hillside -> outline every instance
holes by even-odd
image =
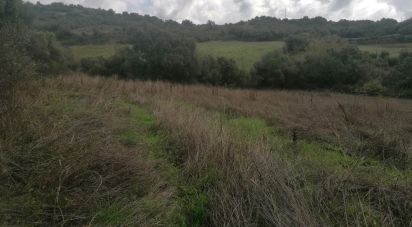
[[[217,25],[212,22],[202,25],[195,25],[189,21],[179,23],[148,16],[64,5],[59,3],[47,5],[25,3],[21,0],[0,0],[0,226],[174,226],[178,227],[229,226],[261,227],[282,226],[376,226],[411,227],[412,213],[412,54],[407,21],[402,23],[389,19],[377,21],[345,21],[333,22],[320,18],[290,20],[262,17],[234,24]]]
[[[310,18],[304,17],[300,19],[284,19],[269,17],[259,17],[246,21],[230,24],[218,25],[211,21],[206,24],[196,25],[187,20],[180,23],[170,20],[165,21],[153,16],[147,16],[130,13],[117,14],[110,10],[106,10],[86,8],[78,5],[66,5],[59,3],[47,5],[25,3],[33,18],[33,26],[38,29],[54,32],[60,41],[66,44],[85,44],[114,42],[129,43],[136,34],[157,30],[168,31],[180,36],[189,37],[199,41],[222,40],[255,41],[268,41],[281,40],[289,35],[306,33],[315,36],[337,35],[344,38],[349,38],[363,43],[388,42],[412,42],[412,20],[407,20],[401,23],[391,19],[383,19],[379,21],[354,21],[342,20],[337,22],[329,21],[322,17]]]

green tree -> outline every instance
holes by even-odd
[[[306,37],[299,35],[291,35],[293,36],[289,36],[285,41],[286,45],[285,47],[285,51],[288,53],[294,54],[296,53],[305,51],[309,45],[309,41]]]
[[[367,74],[366,69],[363,65],[365,61],[361,52],[355,48],[345,48],[340,50],[330,49],[325,52],[311,54],[306,56],[304,60],[300,65],[299,72],[306,88],[314,89],[319,88],[323,88],[345,90],[351,90],[356,85],[362,82]]]
[[[16,87],[23,82],[34,73],[32,62],[26,51],[27,43],[28,43],[26,30],[19,24],[19,20],[20,20],[17,8],[21,2],[20,1],[4,0],[0,0],[0,12],[1,17],[0,22],[0,122],[1,126],[7,125],[11,122],[2,122],[6,118],[2,118],[8,114],[14,114],[14,110],[18,107],[15,94]]]
[[[287,76],[287,72],[288,65],[292,63],[287,56],[277,51],[264,55],[259,62],[254,65],[254,69],[252,71],[252,83],[260,87],[266,87],[281,88],[285,87],[287,80],[288,80]]]
[[[54,34],[49,32],[31,32],[29,42],[27,48],[28,52],[32,58],[38,65],[37,70],[42,73],[54,73],[61,72],[67,70],[73,66],[74,62],[73,58],[67,49],[60,45],[57,41]]]
[[[412,53],[404,53],[398,58],[400,58],[399,62],[395,67],[391,74],[387,76],[384,80],[384,85],[392,89],[394,94],[397,96],[404,97],[412,98]]]

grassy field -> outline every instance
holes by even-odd
[[[371,53],[380,53],[383,51],[389,52],[390,56],[397,56],[403,51],[412,51],[412,43],[401,43],[397,44],[392,44],[372,45],[359,45],[359,48],[363,51],[365,51]]]
[[[71,46],[70,48],[76,60],[79,60],[83,58],[103,57],[106,58],[111,56],[115,54],[116,50],[122,47],[124,47],[124,45],[109,44],[105,44],[101,45],[85,45]]]
[[[293,91],[262,91],[152,82],[128,81],[79,75],[66,75],[41,81],[37,91],[22,89],[17,94],[22,103],[18,114],[1,115],[2,125],[9,125],[4,134],[0,133],[1,156],[8,158],[0,160],[2,171],[0,189],[0,224],[7,226],[36,224],[46,226],[192,226],[409,226],[412,219],[412,131],[412,101],[404,100],[325,93]]]
[[[198,42],[197,49],[201,57],[203,55],[220,56],[230,58],[235,60],[241,69],[249,71],[253,66],[255,62],[259,61],[261,57],[265,54],[270,52],[274,50],[283,48],[284,43],[279,41],[267,42],[252,42],[230,41],[213,41],[209,42],[199,43]]]

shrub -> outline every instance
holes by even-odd
[[[8,127],[13,127],[13,123],[18,119],[15,115],[17,114],[18,102],[18,98],[16,94],[16,88],[24,82],[28,80],[28,78],[34,74],[34,66],[31,60],[26,53],[24,48],[27,40],[24,31],[21,30],[13,24],[7,24],[0,27],[0,106],[0,133],[4,133],[7,134]]]
[[[41,73],[56,73],[68,70],[68,69],[73,68],[74,63],[73,56],[70,55],[69,51],[59,44],[56,39],[54,33],[44,32],[34,32],[30,34],[29,44],[28,42],[27,46],[28,52],[31,56],[33,60],[37,63],[37,70]]]
[[[393,90],[393,92],[396,96],[412,98],[412,56],[409,56],[406,52],[399,57],[399,62],[395,67],[391,74],[386,77],[383,82],[385,86],[387,86]]]
[[[385,88],[379,80],[375,79],[370,81],[369,81],[362,86],[360,90],[361,93],[369,95],[373,95],[374,96],[382,94],[385,92]]]
[[[252,83],[260,87],[272,87],[281,88],[285,87],[287,80],[288,80],[287,75],[287,68],[290,67],[291,62],[287,56],[280,53],[276,51],[266,55],[262,58],[260,62],[256,63],[252,72]]]
[[[104,58],[100,57],[98,58],[86,58],[81,60],[80,65],[80,70],[84,72],[91,75],[104,75],[107,73],[106,70],[106,61]]]
[[[200,72],[198,78],[197,77],[198,82],[214,85],[220,85],[233,87],[237,86],[241,86],[245,84],[246,78],[246,73],[239,69],[235,61],[234,60],[221,57],[216,58],[211,56],[209,56],[201,60],[200,65]]]
[[[289,36],[285,41],[286,45],[285,48],[285,52],[292,54],[296,54],[296,53],[305,51],[308,48],[309,44],[309,40],[305,37],[304,36],[292,35],[293,36]]]

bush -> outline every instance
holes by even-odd
[[[294,35],[290,36],[285,40],[286,45],[285,48],[285,52],[293,54],[304,51],[308,48],[309,44],[309,40],[306,38],[302,36]]]
[[[104,58],[100,57],[96,58],[86,58],[81,60],[80,65],[80,70],[84,72],[91,75],[105,75],[106,73],[106,61]]]
[[[13,24],[7,24],[0,27],[0,104],[0,115],[2,126],[10,123],[10,119],[8,119],[8,113],[13,115],[17,107],[17,98],[15,94],[15,90],[18,85],[27,80],[30,76],[34,74],[34,65],[26,53],[24,48],[27,40],[26,39],[25,32],[17,27]]]
[[[360,92],[364,94],[375,96],[377,95],[384,94],[385,92],[385,88],[379,80],[375,79],[370,81],[369,81],[363,85],[359,91]]]
[[[233,87],[236,86],[241,86],[245,84],[246,78],[245,72],[241,71],[234,60],[221,57],[216,58],[209,56],[201,60],[200,67],[200,73],[198,77],[198,82],[214,85],[218,85],[229,86]]]
[[[287,81],[292,78],[288,78],[289,72],[289,67],[294,67],[290,64],[293,64],[287,56],[276,51],[262,57],[261,61],[255,64],[254,68],[252,71],[252,83],[260,87],[264,87],[285,88]]]
[[[137,34],[132,48],[126,48],[120,51],[114,56],[107,60],[103,74],[108,75],[116,74],[123,78],[145,79],[158,80],[166,80],[176,82],[191,82],[195,80],[194,74],[197,75],[197,63],[195,55],[195,42],[182,38],[176,37],[171,34],[154,32],[149,34]]]
[[[252,82],[259,87],[267,87],[297,89],[332,89],[342,91],[353,91],[355,87],[362,83],[367,79],[368,73],[366,65],[368,61],[358,49],[349,46],[338,48],[330,48],[324,49],[320,46],[319,49],[312,49],[298,56],[292,55],[287,55],[277,52],[273,52],[263,57],[254,67],[252,71]],[[330,46],[336,45],[333,42]]]
[[[30,54],[33,59],[37,64],[37,70],[41,73],[56,73],[68,70],[68,69],[73,68],[74,62],[73,58],[67,49],[66,49],[57,42],[54,34],[47,32],[33,32],[30,36],[30,41],[27,48]]]
[[[329,50],[325,53],[308,55],[302,63],[300,70],[300,73],[308,89],[309,88],[322,88],[350,90],[350,88],[360,82],[366,74],[362,65],[362,56],[359,50],[352,48],[347,48],[340,50],[335,50],[333,49]]]
[[[385,86],[389,87],[396,96],[408,98],[412,98],[412,53],[402,53],[399,58],[397,64],[389,75],[385,78],[383,82]]]

